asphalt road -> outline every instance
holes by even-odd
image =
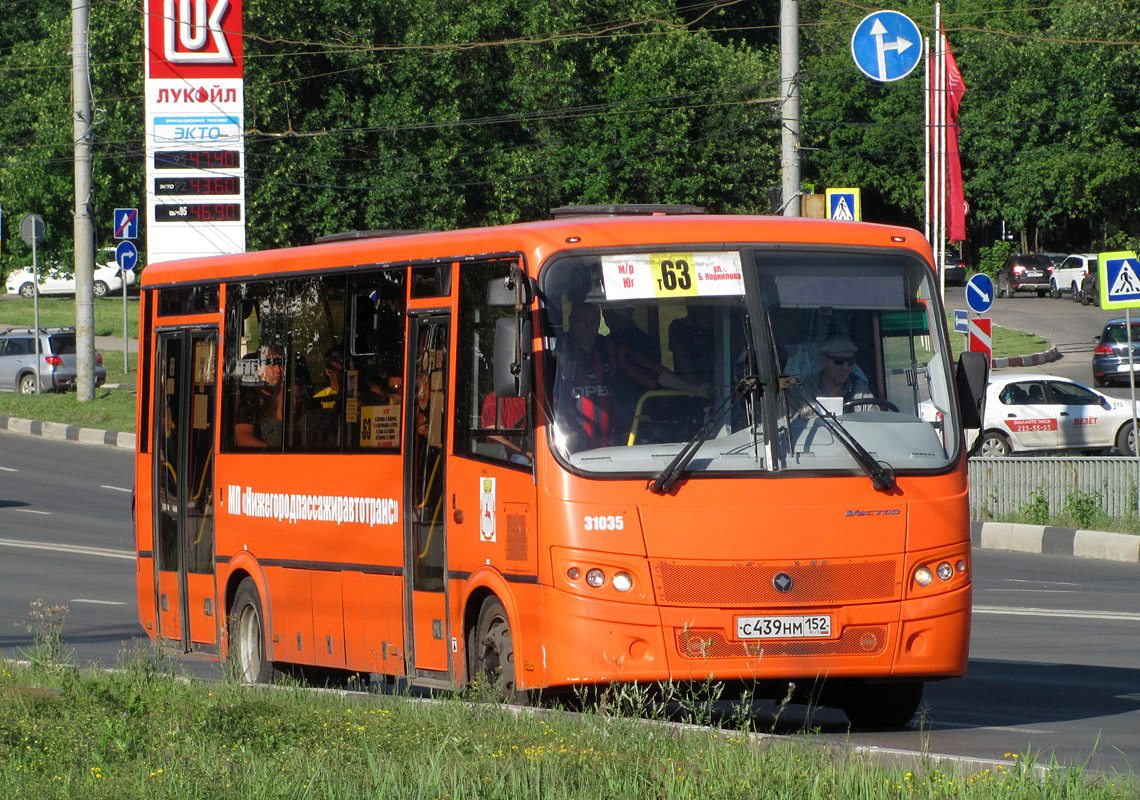
[[[756,722],[758,730],[790,731],[806,724],[834,743],[1001,760],[1009,753],[1029,754],[1106,771],[1136,769],[1140,760],[1140,565],[996,551],[975,552],[975,611],[969,672],[965,678],[928,685],[921,721],[902,731],[850,734],[842,713],[828,709],[759,707]],[[33,600],[68,606],[64,638],[82,664],[114,665],[122,654],[148,645],[137,620],[130,510],[131,452],[118,449],[53,441],[2,432],[0,442],[0,652],[14,658],[31,643],[26,627]],[[204,676],[220,676],[217,665],[182,659],[185,670]]]
[[[1011,371],[1040,373],[1061,376],[1092,387],[1091,358],[1096,345],[1093,338],[1101,334],[1105,321],[1124,316],[1121,311],[1104,311],[1096,306],[1082,306],[1066,297],[1055,299],[1047,297],[1040,298],[1031,293],[995,299],[992,307],[984,316],[991,318],[995,325],[1035,334],[1052,343],[1062,356],[1059,360],[1035,366],[998,368],[998,375]],[[964,287],[947,287],[945,304],[948,311],[968,309]],[[1117,386],[1101,390],[1110,395],[1124,399],[1129,396],[1129,388]],[[961,346],[965,334],[951,332],[957,346]],[[970,317],[979,316],[970,311]],[[1134,315],[1140,317],[1140,310]]]

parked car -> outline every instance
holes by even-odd
[[[93,291],[96,298],[123,291],[124,278],[118,264],[114,261],[95,265]],[[39,294],[44,295],[55,295],[74,294],[76,290],[75,274],[64,274],[57,269],[49,266],[40,268],[39,283]],[[32,298],[35,280],[32,267],[24,267],[8,275],[6,283],[7,294],[18,294],[26,298]],[[125,270],[125,282],[127,286],[133,285],[135,281],[135,270]]]
[[[1092,358],[1092,372],[1094,385],[1103,386],[1116,382],[1127,383],[1129,370],[1128,341],[1128,332],[1125,318],[1118,318],[1107,321],[1100,336],[1093,338],[1097,345],[1094,350]],[[1132,320],[1131,329],[1133,364],[1140,366],[1140,320]]]
[[[1078,300],[1083,305],[1095,305],[1099,306],[1100,302],[1099,287],[1099,278],[1098,269],[1094,266],[1082,280],[1080,286],[1079,297],[1073,299]]]
[[[1034,291],[1040,297],[1044,297],[1049,291],[1053,265],[1049,257],[1043,254],[1016,254],[1009,256],[995,277],[996,290],[998,297],[1007,297],[1018,291]]]
[[[977,454],[981,456],[1003,456],[1019,453],[1071,450],[1082,451],[1111,451],[1123,455],[1134,455],[1133,410],[1128,402],[1110,397],[1073,381],[1049,375],[1015,374],[992,379],[987,389],[981,442]]]
[[[1066,257],[1060,265],[1054,269],[1050,282],[1050,297],[1058,298],[1067,293],[1075,300],[1079,299],[1081,280],[1089,273],[1090,269],[1095,270],[1097,262],[1097,254],[1074,254]]]
[[[41,328],[39,337],[40,343],[40,392],[61,391],[75,388],[77,373],[76,333],[74,328]],[[36,338],[31,327],[21,328],[10,328],[0,333],[0,388],[14,390],[24,394],[34,394],[36,390]],[[102,356],[96,351],[95,385],[102,385],[106,379],[106,370],[102,362]]]
[[[966,284],[967,268],[965,261],[956,250],[948,248],[945,257],[944,279],[945,285],[962,286]]]

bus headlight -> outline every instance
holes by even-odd
[[[633,581],[631,576],[625,572],[618,572],[613,576],[612,583],[614,589],[620,593],[628,592],[633,586]]]
[[[921,566],[915,570],[914,579],[917,584],[924,587],[928,586],[934,581],[934,574],[927,566]]]
[[[605,584],[605,575],[601,569],[593,568],[586,573],[586,581],[588,585],[594,588],[599,588]]]
[[[949,562],[941,562],[937,568],[937,576],[942,581],[949,581],[954,575],[954,569]]]

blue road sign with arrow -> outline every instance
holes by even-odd
[[[133,270],[138,262],[138,250],[132,241],[120,241],[116,248],[116,261],[121,270]]]
[[[985,313],[992,306],[994,295],[994,283],[988,274],[978,273],[971,277],[966,286],[966,300],[971,310],[979,314]]]
[[[856,27],[851,40],[851,53],[857,67],[871,79],[883,82],[895,81],[906,77],[922,59],[922,37],[916,24],[904,14],[889,9],[868,14]]]

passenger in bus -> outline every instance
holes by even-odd
[[[618,392],[624,393],[623,384],[635,383],[642,392],[660,388],[683,392],[700,397],[709,397],[709,385],[697,385],[608,337],[599,336],[601,315],[597,305],[577,301],[571,306],[566,326],[556,345],[557,368],[555,393],[559,416],[569,425],[564,431],[570,451],[623,444],[629,433],[629,412],[620,405]]]
[[[324,409],[328,410],[335,409],[342,388],[344,368],[343,356],[337,347],[327,350],[324,356],[324,371],[328,381],[328,385],[314,393],[314,400]]]
[[[261,384],[242,393],[235,410],[234,444],[243,448],[280,448],[283,441],[283,423],[286,392],[284,382],[284,358],[280,348],[271,346],[263,349],[258,372]]]
[[[856,358],[857,347],[851,339],[845,336],[833,336],[821,342],[820,349],[819,370],[802,382],[803,389],[812,397],[842,397],[845,402],[870,396],[868,383],[861,371],[856,368]],[[801,413],[807,410],[805,401],[805,408],[801,409]]]

